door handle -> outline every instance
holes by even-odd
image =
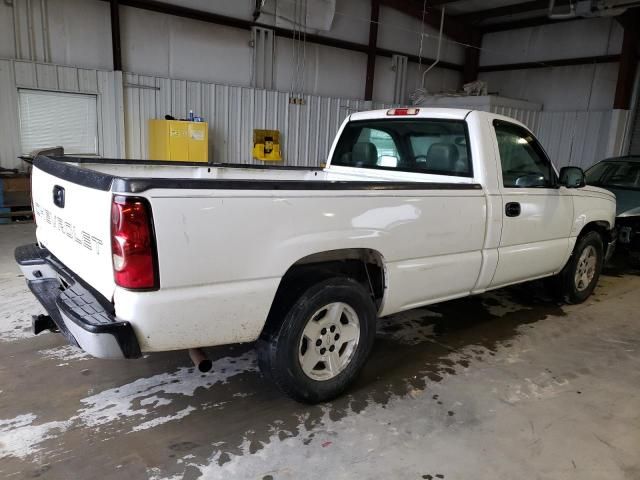
[[[507,217],[516,217],[520,215],[521,211],[521,207],[520,203],[516,202],[508,202],[505,206],[505,213]]]

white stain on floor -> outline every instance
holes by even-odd
[[[148,421],[142,423],[133,427],[132,431],[135,432],[152,428],[166,423],[172,421],[179,420],[186,417],[191,413],[197,409],[193,406],[189,406],[179,411],[174,414],[155,418]]]
[[[62,346],[38,351],[38,353],[48,359],[60,361],[88,360],[91,356],[79,348],[71,345]]]
[[[4,420],[0,420],[0,459],[11,456],[23,459],[37,454],[41,449],[41,443],[58,435],[67,430],[70,425],[70,421],[55,421],[34,425],[34,421],[38,418],[35,414],[29,413],[10,419]]]
[[[23,277],[15,273],[0,273],[0,291],[3,295],[0,299],[0,341],[13,341],[33,336],[31,325],[31,316],[44,313],[44,309],[29,290]]]
[[[181,368],[174,372],[155,375],[151,377],[139,379],[133,382],[92,395],[81,400],[82,407],[74,415],[67,419],[36,424],[37,416],[30,412],[11,419],[0,419],[0,459],[11,456],[23,459],[38,453],[45,441],[55,438],[71,428],[89,427],[95,429],[109,428],[116,433],[131,433],[149,429],[184,418],[196,410],[195,406],[188,406],[178,412],[162,415],[160,409],[171,404],[176,397],[193,397],[197,389],[207,389],[213,386],[226,383],[229,378],[243,373],[258,371],[254,351],[249,351],[237,357],[225,357],[214,361],[212,371],[207,374],[200,374],[192,368]]]
[[[269,437],[255,453],[251,453],[249,441],[245,439],[238,445],[236,454],[215,446],[213,452],[205,463],[186,456],[178,463],[186,469],[197,470],[203,480],[223,480],[272,477],[281,480],[333,478],[339,480],[358,478],[371,478],[371,464],[377,465],[376,478],[416,478],[416,470],[428,473],[424,478],[438,478],[433,469],[435,457],[440,465],[458,466],[461,457],[474,464],[485,465],[486,461],[479,449],[461,455],[454,448],[452,453],[452,444],[464,451],[466,447],[457,445],[459,428],[465,427],[466,435],[473,436],[480,445],[492,433],[482,427],[482,422],[512,415],[511,406],[507,401],[499,404],[499,410],[488,408],[495,405],[496,389],[469,389],[469,385],[479,386],[486,382],[487,362],[476,362],[470,369],[456,364],[454,373],[444,373],[441,384],[425,380],[425,388],[413,390],[409,395],[392,396],[384,405],[370,401],[365,408],[356,412],[348,409],[339,419],[333,418],[330,406],[324,408],[322,419],[308,429],[304,418],[300,418],[294,432],[281,430],[277,425],[272,425]],[[500,388],[500,397],[506,392],[515,395],[517,401],[535,401],[541,398],[551,398],[566,390],[570,383],[565,379],[554,379],[543,373],[516,392],[510,391],[509,377]],[[489,363],[500,368],[513,350],[518,350],[520,344],[509,347],[501,347]],[[147,471],[150,480],[175,480],[183,476],[171,474],[165,477],[157,467]],[[479,347],[471,346],[445,357],[450,361],[474,355]],[[485,477],[498,478],[497,473],[488,466]],[[527,478],[525,464],[514,478]],[[527,418],[523,416],[522,420],[528,429]],[[398,461],[404,458],[413,460],[407,462]],[[428,454],[423,450],[428,444]]]
[[[193,368],[181,368],[171,373],[164,373],[141,379],[119,387],[107,390],[81,400],[86,407],[79,411],[79,415],[85,425],[95,427],[112,424],[128,417],[145,417],[151,413],[147,403],[143,404],[144,400],[149,398],[155,400],[161,395],[164,401],[170,400],[170,396],[193,396],[197,388],[209,388],[214,385],[226,383],[229,378],[242,373],[257,371],[257,365],[254,352],[250,351],[238,357],[224,357],[213,362],[212,372],[202,375],[193,371]]]

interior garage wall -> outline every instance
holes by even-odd
[[[125,71],[134,72],[125,83],[148,82],[159,85],[157,91],[123,86],[122,74],[112,72],[111,30],[108,2],[97,0],[9,0],[0,2],[0,60],[0,90],[0,165],[11,168],[20,167],[19,127],[17,94],[19,87],[95,94],[99,97],[100,156],[142,158],[146,156],[146,119],[170,113],[183,118],[190,108],[212,122],[212,158],[228,161],[249,161],[247,137],[254,126],[276,124],[284,135],[286,161],[314,165],[325,159],[329,143],[339,124],[349,111],[392,103],[395,74],[387,57],[377,57],[373,102],[363,102],[367,54],[306,43],[303,89],[307,101],[305,106],[290,106],[287,101],[295,69],[291,39],[276,36],[275,67],[275,89],[282,93],[251,90],[252,50],[249,31],[120,6],[122,52]],[[437,33],[432,27],[422,28],[419,20],[383,6],[380,13],[379,47],[415,55],[420,52],[420,33],[425,32],[422,50],[424,56],[436,57]],[[318,34],[366,45],[369,39],[370,0],[337,0],[332,29]],[[201,0],[161,0],[165,2],[247,20],[251,20],[255,0],[239,0],[232,2]],[[461,86],[461,73],[436,67],[425,80],[430,91],[453,91]],[[462,48],[444,41],[442,59],[451,62],[462,62]],[[417,64],[408,63],[406,103],[419,78]],[[261,121],[261,109],[277,116],[270,122]],[[125,116],[123,95],[127,95],[127,112]],[[200,92],[196,102],[191,96],[194,91]],[[154,102],[146,103],[150,94]]]
[[[615,150],[618,146],[611,142],[612,125],[614,114],[613,110],[595,111],[531,111],[523,110],[515,111],[500,107],[490,109],[495,113],[510,116],[521,121],[535,134],[553,163],[558,168],[569,166],[578,166],[585,169],[604,158],[619,154]]]
[[[586,168],[605,157],[623,154],[620,134],[628,117],[628,111],[613,110],[614,98],[619,66],[617,62],[556,67],[542,67],[544,61],[620,54],[622,44],[623,28],[614,18],[593,18],[485,34],[483,38],[479,67],[536,62],[541,62],[541,67],[535,68],[480,72],[479,79],[487,82],[489,91],[507,97],[526,100],[542,104],[544,109],[536,114],[534,123],[528,126],[535,132],[557,166],[574,165]]]
[[[140,74],[246,86],[250,86],[252,50],[249,31],[129,7],[121,6],[120,11],[123,69]],[[107,70],[112,68],[109,3],[98,0],[45,0],[41,1],[11,0],[15,7],[17,30],[13,31],[14,9],[4,1],[0,3],[0,57],[11,58]],[[366,54],[307,43],[304,78],[305,93],[363,99],[366,68]],[[369,39],[370,0],[337,0],[332,29],[317,34],[366,45]],[[418,55],[421,28],[419,20],[382,6],[380,14],[379,46],[409,54]],[[239,0],[232,2],[197,0],[161,0],[165,2],[246,20],[252,20],[254,0]],[[275,68],[276,89],[286,91],[290,90],[292,73],[298,68],[293,62],[292,40],[278,36],[276,43]],[[454,90],[460,86],[460,73],[437,69],[431,74],[433,87]],[[437,33],[432,27],[424,27],[426,35],[423,44],[423,56],[436,57]],[[463,55],[461,47],[444,42],[442,60],[460,63]],[[374,100],[389,101],[393,95],[393,84],[376,83]],[[378,69],[388,70],[390,59],[386,58]],[[408,84],[415,85],[415,79],[409,78]]]
[[[19,129],[18,90],[22,88],[31,89],[42,89],[52,91],[93,94],[97,96],[98,120],[98,149],[101,157],[121,157],[124,153],[124,136],[122,82],[122,74],[118,72],[59,66],[32,62],[5,60],[0,60],[0,135],[0,165],[6,168],[24,168],[24,163],[16,157],[26,152],[20,152]]]
[[[576,111],[560,112],[544,111],[540,112],[532,129],[557,167],[572,165],[581,167],[585,169],[604,158],[616,154],[611,150],[610,137],[613,113],[611,109],[603,111]]]
[[[309,95],[304,96],[305,105],[289,104],[290,93],[226,85],[172,79],[132,74],[127,73],[125,77],[124,95],[126,135],[126,157],[136,159],[147,158],[147,123],[150,118],[161,118],[166,114],[184,118],[190,108],[201,113],[209,122],[209,155],[212,162],[265,164],[251,159],[252,133],[253,128],[280,129],[284,164],[302,166],[317,166],[326,161],[334,136],[345,117],[354,111],[387,107],[383,103]]]
[[[523,123],[535,134],[556,167],[560,168],[569,165],[587,168],[604,157],[619,155],[623,142],[616,136],[621,133],[617,127],[625,124],[626,116],[620,116],[620,111],[607,110],[601,111],[543,111],[540,104],[493,96],[464,97],[460,96],[438,96],[428,98],[427,103],[440,107],[463,108],[488,111],[516,119]]]
[[[121,7],[121,28],[123,55],[123,69],[148,75],[245,86],[250,86],[252,49],[249,45],[250,36],[248,31],[196,21],[128,7]],[[366,54],[307,42],[302,83],[304,93],[359,99],[363,99],[366,74]],[[419,20],[386,7],[381,7],[378,40],[378,47],[418,56],[420,49],[421,24]],[[319,35],[357,43],[364,45],[368,43],[370,12],[370,0],[336,0],[336,11],[331,31],[318,31]],[[276,90],[289,92],[297,66],[293,62],[293,42],[290,38],[276,37],[276,44],[274,76]],[[377,57],[374,81],[374,100],[391,102],[393,98],[393,76],[390,57]],[[462,77],[460,72],[437,68],[429,74],[428,87],[434,91],[457,90],[461,85]],[[184,5],[250,20],[253,0],[236,2],[237,7],[233,8],[229,5],[223,10],[216,4],[225,2],[191,2]],[[441,60],[462,64],[465,51],[459,45],[445,41],[442,48]],[[436,57],[438,31],[425,25],[422,56]],[[409,63],[407,79],[407,93],[415,89],[417,78],[417,64]]]
[[[619,54],[621,49],[623,29],[614,18],[594,18],[485,34],[483,38],[480,62],[481,67],[514,63],[542,62],[549,60]],[[612,109],[618,69],[618,62],[600,64],[511,70],[480,73],[478,78],[487,82],[489,91],[504,96],[542,103],[545,110],[603,110]]]

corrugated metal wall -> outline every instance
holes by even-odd
[[[609,155],[607,151],[611,122],[612,111],[571,111],[563,112],[526,110],[502,107],[493,107],[491,112],[515,118],[525,124],[536,136],[555,165],[559,168],[565,166],[578,166],[585,169]]]
[[[527,126],[537,137],[554,164],[559,168],[566,166],[578,166],[585,169],[609,155],[607,148],[609,144],[609,137],[612,111],[568,111],[562,112],[529,110],[509,107],[493,106],[491,112],[515,118]]]
[[[125,77],[124,95],[126,135],[126,157],[136,159],[147,158],[147,120],[155,118],[163,118],[166,113],[178,118],[186,118],[189,109],[209,122],[209,155],[212,162],[250,163],[265,163],[253,161],[251,153],[253,129],[276,129],[280,131],[284,165],[315,166],[325,161],[335,134],[344,118],[350,113],[355,111],[387,107],[381,103],[308,95],[304,96],[305,105],[289,104],[290,93],[242,87],[138,75],[127,73]]]
[[[23,164],[17,157],[25,152],[20,152],[18,110],[18,89],[23,88],[39,89],[77,93],[96,94],[98,101],[98,138],[100,155],[104,157],[122,157],[124,153],[124,131],[123,116],[122,75],[117,72],[69,67],[23,61],[0,60],[0,165],[6,168],[23,168]]]
[[[552,160],[557,167],[572,165],[586,169],[595,163],[610,155],[608,151],[612,111],[606,111],[536,112],[534,122],[530,127],[539,139]]]
[[[522,101],[493,96],[484,97],[442,96],[429,99],[428,104],[444,107],[465,108],[488,111],[513,118],[521,122],[534,132],[553,162],[558,168],[569,165],[587,168],[606,157],[618,154],[622,145],[611,140],[613,111],[550,111],[542,110],[540,105],[533,104],[529,107]]]
[[[389,106],[381,103],[306,95],[304,105],[289,104],[289,93],[241,87],[137,75],[113,72],[20,61],[0,60],[0,165],[9,168],[19,168],[23,166],[17,156],[21,154],[19,144],[17,93],[19,88],[31,88],[98,94],[100,155],[107,157],[147,158],[147,120],[168,114],[184,119],[190,109],[207,120],[210,126],[210,158],[215,162],[257,163],[251,158],[252,132],[255,128],[279,129],[284,164],[314,166],[326,161],[333,138],[344,118],[351,112]],[[574,165],[586,168],[609,154],[608,147],[612,111],[549,112],[497,106],[492,111],[519,119],[534,131],[557,166]]]

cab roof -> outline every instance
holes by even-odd
[[[427,118],[433,118],[457,120],[463,120],[471,111],[470,109],[454,108],[437,108],[419,107],[401,107],[358,112],[351,114],[350,121],[384,119],[398,119]],[[416,114],[398,115],[388,113],[395,109],[415,109],[419,110]]]

